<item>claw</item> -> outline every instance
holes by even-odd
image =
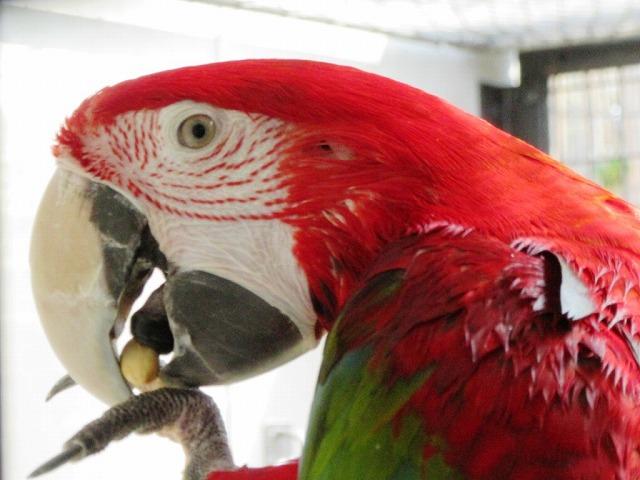
[[[105,412],[101,417],[85,426],[65,444],[63,451],[32,472],[29,478],[33,478],[53,470],[71,461],[75,461],[103,450],[110,442],[124,438],[133,432],[144,433],[156,432],[161,430],[172,438],[181,443],[187,455],[187,462],[184,478],[188,480],[202,479],[209,472],[217,470],[229,470],[235,468],[228,444],[226,431],[218,409],[212,399],[198,390],[186,389],[161,388],[131,398]]]
[[[73,445],[43,464],[33,471],[27,478],[34,478],[49,472],[71,461],[76,460],[82,457],[82,447],[78,445]]]

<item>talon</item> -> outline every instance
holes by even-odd
[[[64,449],[62,452],[46,462],[29,474],[28,478],[34,478],[49,472],[71,461],[77,460],[83,457],[83,451],[81,446],[77,445],[73,445]]]
[[[63,452],[57,455],[32,472],[30,478],[44,474],[67,463],[101,451],[113,441],[122,439],[134,432],[149,433],[170,429],[171,436],[183,446],[187,455],[186,478],[193,479],[203,478],[208,471],[233,469],[234,465],[228,444],[226,431],[218,409],[212,399],[198,390],[184,389],[160,388],[128,399],[124,402],[109,409],[101,417],[85,426],[65,444]]]

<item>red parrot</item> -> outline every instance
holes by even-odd
[[[169,386],[188,387],[227,382],[267,370],[310,348],[329,332],[301,461],[277,467],[211,472],[209,480],[465,479],[472,480],[640,480],[640,211],[529,145],[427,93],[392,80],[344,66],[298,60],[249,60],[198,66],[154,74],[109,87],[84,102],[63,127],[54,150],[59,166],[37,221],[32,250],[35,296],[50,340],[74,380],[112,404],[132,395],[120,372],[110,343],[152,268],[161,268],[168,278],[157,298],[135,314],[134,337],[160,354],[173,350],[172,360],[160,370],[160,378]]]

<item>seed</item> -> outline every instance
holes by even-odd
[[[126,345],[123,350],[120,359],[120,366],[122,374],[127,381],[136,388],[140,388],[157,378],[159,371],[159,358],[157,353],[152,349],[139,343],[135,339],[131,339]]]

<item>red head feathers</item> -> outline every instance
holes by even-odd
[[[92,152],[83,143],[82,136],[101,125],[108,125],[125,112],[158,109],[183,100],[207,103],[218,107],[282,120],[290,127],[279,147],[278,168],[282,179],[278,187],[287,189],[287,199],[277,216],[298,227],[296,247],[305,269],[315,271],[312,276],[333,284],[335,276],[327,270],[335,267],[352,274],[366,264],[382,244],[395,237],[419,231],[435,221],[486,231],[508,242],[523,238],[546,244],[590,240],[580,248],[591,250],[587,256],[595,255],[600,247],[623,248],[639,241],[639,216],[628,204],[575,174],[536,149],[433,96],[399,82],[348,67],[308,61],[288,60],[247,60],[190,67],[149,75],[108,87],[83,103],[59,135],[60,144],[71,148],[75,157],[90,163]],[[331,286],[340,301],[344,296],[337,284]]]

